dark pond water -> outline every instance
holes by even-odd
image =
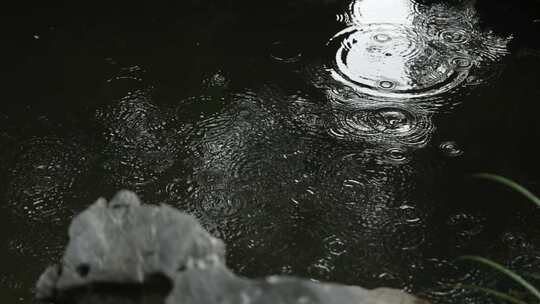
[[[540,14],[538,1],[419,1],[402,0],[215,2],[191,0],[174,3],[102,7],[97,5],[22,7],[3,11],[2,104],[0,111],[1,244],[0,302],[5,303],[31,303],[33,284],[46,265],[57,262],[66,243],[66,229],[71,217],[101,196],[109,197],[120,188],[136,190],[147,203],[167,203],[197,216],[207,229],[228,243],[228,264],[237,272],[250,278],[271,274],[289,274],[368,287],[389,286],[416,292],[442,303],[493,303],[489,298],[447,288],[447,284],[462,282],[503,289],[511,285],[484,268],[451,262],[460,255],[473,254],[489,257],[525,274],[540,270],[540,212],[522,197],[495,184],[469,178],[475,172],[491,172],[509,176],[539,194],[538,158],[540,83]]]

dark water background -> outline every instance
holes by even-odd
[[[70,218],[101,196],[108,198],[119,188],[135,189],[146,203],[167,203],[197,216],[207,229],[228,243],[228,265],[238,273],[252,278],[272,274],[288,274],[367,287],[387,286],[406,289],[448,303],[492,303],[489,299],[446,288],[445,283],[466,282],[504,289],[511,285],[484,268],[450,262],[462,254],[487,256],[523,273],[540,271],[540,212],[523,198],[501,186],[469,178],[475,172],[493,172],[513,178],[538,194],[540,190],[538,166],[540,80],[540,14],[538,1],[483,1],[413,2],[398,0],[387,8],[388,1],[332,1],[214,2],[192,0],[146,6],[110,4],[20,6],[2,11],[2,107],[0,111],[0,247],[0,302],[5,303],[30,303],[33,284],[44,268],[60,259]]]

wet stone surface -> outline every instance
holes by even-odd
[[[101,198],[74,219],[69,229],[70,240],[60,265],[49,267],[41,276],[37,284],[37,298],[56,303],[145,303],[189,304],[236,303],[259,303],[368,304],[421,304],[426,302],[398,290],[385,288],[369,290],[358,287],[319,283],[288,277],[272,276],[259,280],[249,280],[235,276],[225,265],[225,247],[223,242],[207,233],[193,217],[165,205],[158,206],[142,205],[139,199],[133,192],[120,191],[109,202]]]

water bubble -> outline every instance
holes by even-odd
[[[380,87],[386,89],[390,89],[394,87],[394,83],[392,81],[388,81],[384,80],[386,81],[381,81],[379,84]]]
[[[345,241],[338,237],[334,235],[330,235],[332,236],[327,237],[323,240],[325,247],[325,248],[331,256],[340,256],[346,253],[347,252],[346,248]]]
[[[462,29],[458,29],[460,30],[452,30],[442,31],[440,34],[441,39],[448,43],[458,44],[462,44],[468,42],[470,39],[470,35]]]
[[[314,263],[310,266],[308,270],[311,277],[318,280],[329,280],[332,272],[335,268],[335,266],[330,259],[326,258],[320,258]]]
[[[458,58],[453,58],[451,61],[454,67],[455,67],[458,69],[466,69],[471,67],[472,65],[472,63],[470,59],[462,57],[456,57]]]
[[[388,159],[394,162],[400,163],[405,161],[407,160],[406,151],[406,150],[399,148],[391,148],[386,151],[386,154],[388,158]]]
[[[408,224],[411,225],[418,225],[422,223],[421,213],[419,212],[417,208],[411,205],[407,204],[402,204],[404,205],[399,206],[400,214],[402,214],[403,221]]]
[[[382,108],[376,110],[372,112],[373,114],[368,117],[368,123],[372,128],[381,132],[386,132],[402,134],[410,131],[414,127],[415,119],[411,113],[407,111],[396,108]]]
[[[502,242],[507,245],[510,249],[515,250],[520,250],[527,247],[528,243],[525,236],[524,235],[508,232],[502,235]]]
[[[439,147],[443,153],[447,156],[454,157],[460,156],[464,153],[463,152],[460,148],[456,142],[451,141],[447,141],[440,144]]]
[[[216,71],[215,73],[204,80],[203,79],[203,83],[207,88],[211,89],[215,89],[215,88],[219,89],[223,89],[227,87],[229,83],[227,79],[224,75],[222,71]]]
[[[373,39],[378,42],[386,42],[391,40],[392,39],[389,35],[381,33],[382,34],[377,34],[373,36]]]

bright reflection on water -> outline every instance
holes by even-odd
[[[457,256],[470,253],[491,254],[518,269],[531,270],[540,267],[537,241],[529,239],[533,225],[525,225],[521,215],[507,219],[512,228],[499,231],[498,214],[484,208],[458,205],[465,199],[455,193],[452,172],[462,177],[472,162],[485,158],[471,142],[464,143],[469,127],[442,122],[441,116],[466,120],[467,114],[454,118],[453,109],[473,100],[501,74],[510,37],[500,37],[481,26],[473,2],[463,1],[454,5],[417,3],[403,0],[355,0],[338,15],[337,30],[323,37],[307,31],[297,35],[316,35],[322,51],[315,50],[307,37],[286,37],[290,29],[266,35],[243,35],[238,45],[220,53],[215,45],[226,47],[219,35],[230,21],[216,22],[216,36],[206,35],[207,17],[194,21],[203,28],[192,40],[182,36],[180,45],[153,46],[154,31],[145,40],[137,36],[129,47],[105,56],[106,68],[89,82],[103,82],[81,105],[82,110],[59,108],[69,118],[37,118],[25,126],[28,113],[10,124],[0,114],[1,140],[9,149],[2,153],[2,194],[7,222],[17,228],[5,233],[5,251],[13,265],[26,264],[31,271],[19,272],[14,265],[0,276],[0,284],[25,294],[45,265],[54,262],[60,255],[69,218],[100,195],[109,195],[120,187],[136,190],[147,203],[167,203],[197,216],[208,230],[228,243],[228,264],[241,274],[252,277],[280,273],[371,287],[385,285],[419,292],[454,303],[481,303],[468,292],[447,287],[455,283],[493,284],[492,274],[471,268],[463,268],[451,262]],[[219,41],[205,49],[201,40],[210,36]],[[112,35],[108,28],[94,35],[101,46],[103,35]],[[537,223],[538,217],[528,211],[529,222]],[[132,47],[145,55],[138,57],[129,52]],[[188,30],[181,26],[172,37]],[[227,33],[235,33],[239,28],[231,27]],[[162,41],[175,41],[168,34]],[[29,134],[17,134],[19,127]],[[89,71],[77,68],[80,75]]]
[[[439,5],[425,6],[409,1],[397,1],[357,0],[351,5],[348,18],[342,18],[349,27],[334,36],[330,42],[337,49],[335,59],[335,68],[332,74],[335,79],[352,87],[359,92],[371,97],[404,98],[419,98],[436,96],[454,89],[466,81],[471,70],[494,63],[506,53],[506,45],[509,39],[503,39],[481,31],[472,6],[450,8]]]
[[[411,25],[414,19],[418,14],[418,4],[409,0],[357,0],[351,2],[349,12],[346,13],[350,15],[349,19],[351,24],[363,25],[367,24],[386,23]]]

